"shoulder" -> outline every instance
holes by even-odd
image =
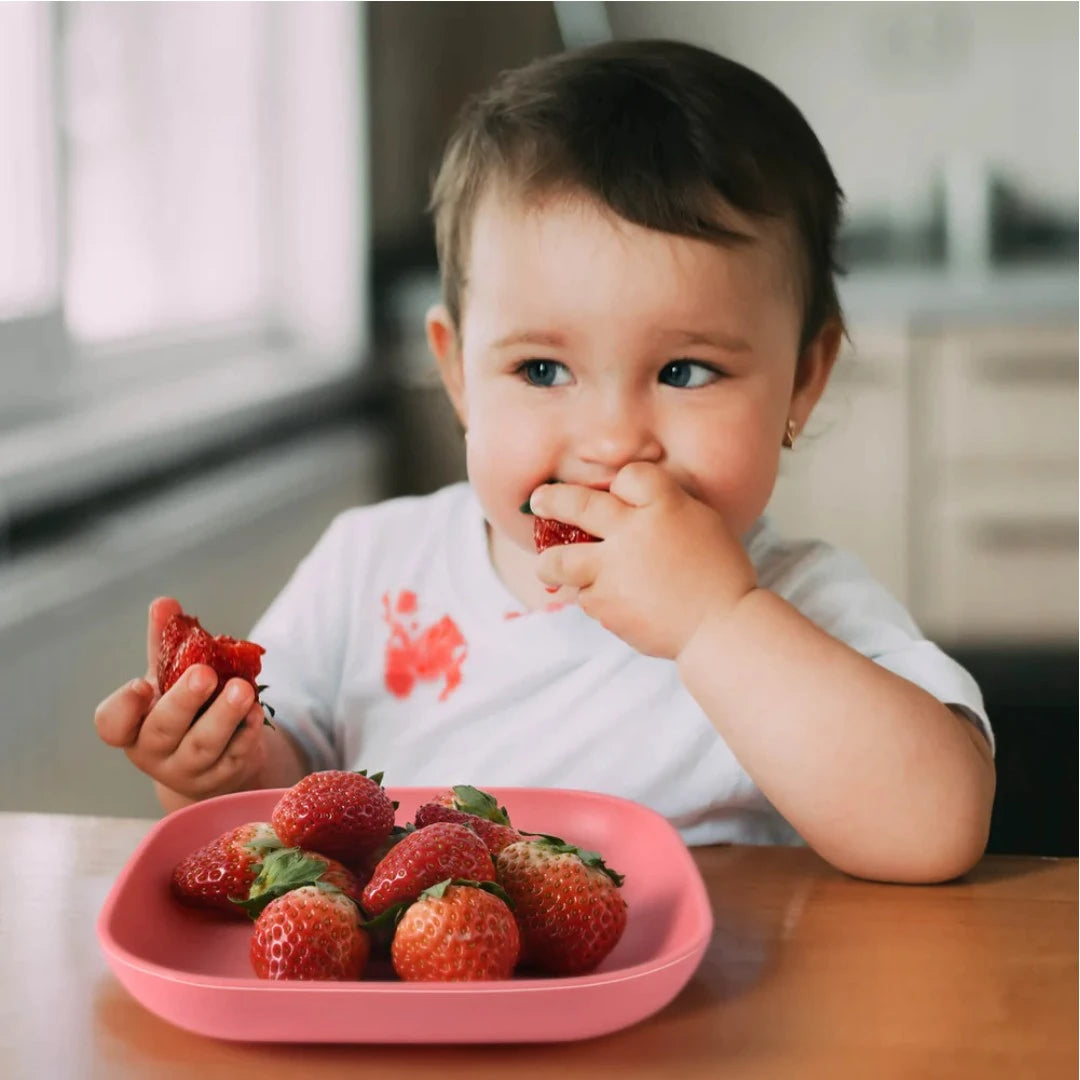
[[[416,530],[433,525],[441,520],[450,521],[472,503],[473,497],[470,486],[463,482],[445,487],[428,495],[402,496],[363,506],[354,507],[341,512],[331,522],[325,534],[339,540],[368,541],[391,538],[404,531],[415,534]]]
[[[760,585],[781,596],[826,632],[882,666],[922,687],[947,705],[959,705],[973,715],[993,746],[993,737],[978,686],[968,673],[932,641],[927,640],[904,605],[883,586],[856,555],[819,540],[783,538],[766,518],[758,521],[744,540]]]
[[[758,520],[745,539],[746,548],[762,585],[782,593],[796,593],[802,589],[834,583],[877,583],[862,561],[852,553],[819,539],[811,538],[790,538],[781,534],[769,519],[764,517]]]
[[[453,518],[466,519],[474,498],[468,484],[457,484],[429,495],[400,497],[342,511],[333,518],[299,564],[273,605],[274,611],[314,608],[327,615],[336,611],[344,619],[357,598],[409,577],[413,569],[440,566],[446,562],[433,556],[438,548],[444,548],[453,531]]]
[[[442,543],[474,504],[474,497],[468,483],[458,483],[426,495],[397,497],[368,505],[349,508],[336,515],[327,527],[309,557],[320,561],[342,559],[352,564],[367,557],[379,558],[384,554],[399,555],[404,551],[413,552]]]
[[[757,574],[759,584],[782,597],[833,635],[871,654],[878,649],[885,651],[889,640],[898,634],[907,639],[918,639],[922,636],[906,609],[854,554],[818,539],[789,538],[782,536],[768,519],[762,517],[744,540]]]

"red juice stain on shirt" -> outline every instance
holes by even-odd
[[[385,656],[385,685],[390,692],[400,698],[409,697],[417,681],[445,680],[438,700],[445,700],[461,682],[463,664],[467,654],[467,643],[454,621],[447,614],[424,629],[414,620],[407,626],[397,615],[412,614],[419,608],[416,594],[408,590],[402,590],[392,605],[389,593],[383,595],[384,619],[390,630]]]

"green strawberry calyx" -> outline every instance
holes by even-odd
[[[500,807],[494,797],[488,793],[469,785],[455,785],[452,789],[454,797],[454,808],[461,812],[485,819],[501,825],[511,826],[511,822],[505,807]]]
[[[262,700],[261,694],[269,688],[268,684],[256,684],[257,701],[262,707],[264,712],[263,721],[264,725],[276,730],[275,725],[271,722],[271,718],[275,716],[275,711],[273,707]]]
[[[355,770],[356,774],[371,780],[377,785],[381,787],[384,774],[384,772],[380,771],[369,775],[368,771],[365,769],[363,770]]]
[[[327,892],[341,892],[336,886],[321,880],[328,867],[324,860],[311,855],[298,848],[279,848],[266,856],[261,865],[258,875],[250,888],[247,898],[242,900],[232,898],[232,902],[243,908],[252,918],[256,918],[269,903],[290,891],[308,885],[314,885]]]
[[[625,880],[625,876],[608,867],[599,853],[572,845],[557,837],[540,833],[521,833],[527,837],[545,853],[556,855],[568,854],[577,856],[586,866],[600,871],[607,875],[615,885],[621,887]]]
[[[249,840],[244,843],[243,847],[252,854],[258,856],[264,856],[283,847],[282,842],[272,830],[268,827],[258,832]]]
[[[465,879],[447,878],[427,888],[414,898],[406,899],[392,905],[377,916],[361,922],[361,928],[369,932],[377,934],[395,927],[409,908],[414,904],[423,900],[442,899],[450,886],[459,886],[479,889],[497,897],[513,910],[514,902],[498,882],[490,881],[481,882]]]
[[[474,880],[452,878],[448,878],[429,887],[419,894],[417,901],[429,899],[439,899],[443,898],[448,888],[455,886],[474,888],[487,892],[501,899],[508,907],[513,908],[513,902],[501,885],[493,881],[478,882]]]

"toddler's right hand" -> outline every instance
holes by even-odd
[[[158,692],[157,671],[161,634],[168,620],[183,609],[173,598],[158,598],[150,606],[147,642],[147,675],[115,690],[97,706],[94,719],[99,737],[108,745],[123,749],[134,765],[165,788],[193,801],[254,786],[266,760],[266,745],[263,739],[263,712],[250,685],[244,679],[232,678],[210,708],[196,720],[196,714],[213,692],[218,678],[208,665],[192,665],[164,696]]]

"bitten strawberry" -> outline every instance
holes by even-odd
[[[242,825],[222,835],[186,857],[174,868],[171,878],[171,889],[174,896],[186,905],[219,910],[238,917],[246,916],[233,900],[246,900],[265,857],[282,845],[269,823],[257,822]]]
[[[266,650],[260,645],[225,635],[213,636],[203,629],[197,618],[181,612],[173,616],[165,625],[161,639],[157,675],[159,691],[163,695],[173,686],[186,669],[196,664],[210,665],[218,676],[217,686],[200,710],[200,715],[214,701],[230,678],[246,679],[258,696],[266,687],[258,684],[257,679],[261,669],[261,657]],[[268,706],[263,707],[272,716],[274,711]]]
[[[496,856],[496,877],[512,901],[522,940],[521,963],[554,975],[574,975],[591,971],[610,953],[621,937],[627,921],[627,906],[619,890],[624,878],[605,866],[598,853],[585,851],[553,837],[546,836],[511,844]]]
[[[600,539],[577,527],[557,520],[534,517],[534,545],[538,554],[552,546],[589,542],[596,542]]]
[[[457,785],[433,801],[419,807],[414,816],[416,828],[423,828],[437,822],[454,822],[467,825],[482,839],[492,854],[496,854],[506,846],[524,838],[511,824],[505,808],[499,807],[497,801],[488,793],[467,785]]]
[[[332,885],[359,904],[364,884],[347,868],[330,857],[296,848],[280,848],[271,852],[264,858],[258,874],[248,891],[247,898],[239,904],[252,918],[256,917],[275,899],[296,888],[319,883]]]
[[[331,885],[320,883],[294,889],[272,901],[256,919],[250,945],[250,960],[257,976],[266,979],[326,980],[356,980],[362,976],[370,954],[369,937],[360,924],[359,910],[351,899]]]
[[[520,935],[512,912],[495,884],[446,880],[427,889],[405,911],[397,925],[391,948],[391,962],[398,977],[408,981],[464,981],[509,979],[513,973],[520,947]]]
[[[494,881],[494,866],[490,852],[478,835],[462,824],[440,822],[415,831],[396,844],[375,868],[372,877],[362,892],[361,905],[368,917],[375,917],[399,902],[414,900],[426,889],[448,878],[481,881]]]
[[[298,847],[332,857],[348,865],[357,865],[389,838],[394,826],[395,806],[381,786],[381,772],[369,778],[365,772],[328,770],[309,774],[283,794],[272,812],[271,819],[275,831],[285,846]]]

